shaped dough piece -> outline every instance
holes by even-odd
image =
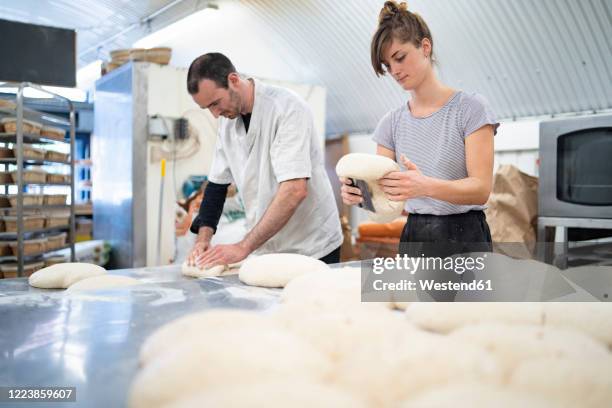
[[[406,336],[386,336],[371,342],[355,342],[346,358],[338,364],[338,385],[349,390],[356,395],[363,395],[373,407],[393,407],[397,403],[419,393],[458,381],[471,381],[498,384],[502,382],[502,370],[493,354],[479,347],[450,340],[444,336],[419,331],[415,331]]]
[[[140,352],[140,359],[141,365],[145,365],[169,351],[182,347],[183,343],[197,339],[204,345],[208,344],[208,335],[214,332],[229,331],[239,329],[258,328],[264,330],[269,329],[273,330],[279,327],[277,323],[268,316],[257,312],[231,309],[217,309],[203,312],[189,314],[164,325],[159,328],[148,337],[142,346]]]
[[[547,326],[574,329],[585,333],[611,347],[612,347],[612,303],[604,302],[586,302],[582,303],[572,302],[562,303],[552,302],[543,304],[544,316],[544,324]]]
[[[559,405],[538,395],[522,391],[512,390],[493,385],[488,385],[471,382],[452,384],[440,388],[436,388],[404,401],[399,407],[402,408],[444,408],[462,406],[473,408],[514,408],[518,407],[525,408],[559,408]]]
[[[610,406],[612,399],[612,358],[596,359],[569,359],[545,358],[526,361],[520,364],[514,372],[510,381],[510,386],[519,389],[540,394],[550,399],[562,402],[565,406],[574,407],[594,408]]]
[[[392,302],[361,302],[361,268],[346,267],[341,269],[331,269],[327,271],[315,272],[300,276],[288,283],[281,294],[281,301],[285,303],[296,303],[309,306],[313,311],[327,311],[350,310],[354,308],[392,308]]]
[[[321,313],[314,312],[308,304],[293,303],[283,304],[272,317],[281,325],[308,342],[335,362],[342,360],[356,347],[355,343],[362,342],[379,342],[390,337],[406,337],[409,342],[412,335],[418,330],[403,318],[401,314],[382,308],[354,308],[346,310],[332,310]]]
[[[263,382],[241,385],[237,391],[236,386],[227,386],[192,395],[168,406],[167,408],[191,408],[212,407],[235,408],[258,408],[262,407],[277,408],[355,408],[366,408],[365,402],[347,393],[339,388],[321,384],[306,380],[279,379]]]
[[[368,184],[372,197],[372,202],[376,211],[375,213],[368,211],[370,220],[381,223],[391,222],[401,215],[404,205],[404,201],[392,201],[388,200],[385,194],[378,185],[378,180],[388,173],[402,170],[400,166],[394,161],[384,156],[360,153],[351,153],[342,157],[338,162],[336,166],[336,172],[339,177],[344,177],[363,180]]]
[[[184,276],[192,277],[196,278],[211,277],[220,275],[227,269],[227,265],[218,265],[208,269],[188,265],[187,262],[184,262],[181,267],[181,271]]]
[[[137,285],[141,283],[139,280],[125,276],[105,274],[81,280],[68,287],[67,291],[85,291],[90,290],[111,289]]]
[[[479,325],[466,326],[451,333],[448,338],[460,344],[473,344],[484,348],[495,354],[502,365],[506,373],[511,373],[517,365],[530,359],[543,357],[564,358],[609,358],[609,353],[604,345],[582,333],[572,330],[550,328],[539,326],[492,324],[481,324]]]
[[[414,302],[406,308],[407,319],[420,328],[440,333],[447,333],[470,324],[483,323],[532,324],[537,325],[543,323],[543,311],[541,303],[533,303],[491,302],[487,303],[473,302]]]
[[[31,286],[39,288],[54,289],[67,288],[73,284],[81,280],[92,277],[105,274],[106,270],[102,267],[94,264],[86,263],[60,263],[38,270],[29,277],[28,281]]]
[[[240,392],[240,386],[252,383],[276,379],[305,379],[317,382],[326,380],[331,372],[331,363],[310,345],[296,336],[281,329],[239,328],[233,330],[221,330],[208,333],[204,345],[201,338],[194,338],[180,345],[169,343],[165,345],[172,350],[154,359],[141,370],[132,384],[129,399],[129,408],[149,408],[160,407],[183,398],[187,395],[214,389],[231,384],[236,386],[236,392]]]
[[[244,283],[251,286],[272,287],[283,287],[292,280],[297,277],[304,274],[319,271],[330,271],[329,266],[320,260],[307,256],[297,254],[279,253],[274,254],[267,254],[250,258],[246,260],[240,268],[239,275],[239,279]]]

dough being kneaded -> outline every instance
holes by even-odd
[[[47,289],[64,289],[81,280],[88,278],[105,274],[106,270],[102,267],[94,264],[86,263],[60,263],[38,270],[30,276],[28,281],[30,286]]]
[[[227,265],[220,265],[214,266],[210,268],[201,268],[197,266],[192,266],[185,262],[181,265],[181,271],[184,276],[192,277],[197,278],[218,276],[222,274],[228,268]]]

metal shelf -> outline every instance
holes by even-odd
[[[67,140],[62,140],[50,138],[44,136],[33,134],[27,133],[23,133],[23,143],[32,144],[46,144],[61,143],[68,144],[71,142]],[[0,143],[10,143],[15,144],[17,138],[15,133],[0,132]]]
[[[65,209],[69,209],[72,207],[69,205],[24,205],[23,208],[24,211],[29,210],[46,210]],[[0,211],[8,211],[12,210],[16,212],[17,211],[17,207],[3,207],[5,208],[0,208]]]
[[[64,231],[69,229],[71,227],[68,225],[61,225],[63,226],[58,226],[45,228],[41,229],[27,230],[24,231],[24,234],[31,234],[44,233],[58,231]],[[17,232],[0,232],[0,239],[3,238],[17,238]]]
[[[57,183],[37,182],[25,182],[21,184],[24,185],[28,185],[49,186],[71,186],[71,182],[61,183]],[[19,184],[13,182],[11,183],[4,183],[0,182],[0,185],[13,186],[15,186]]]
[[[25,158],[23,161],[24,165],[38,165],[55,164],[72,165],[70,164],[72,163],[63,161],[41,160]],[[0,158],[0,164],[17,164],[17,159],[15,158]]]
[[[51,114],[45,112],[41,112],[28,108],[24,106],[23,109],[25,119],[37,121],[41,121],[54,124],[55,125],[66,126],[70,127],[70,122],[63,117]],[[16,109],[7,107],[0,107],[0,113],[7,113],[16,116]]]
[[[46,250],[42,252],[32,254],[28,255],[24,255],[23,259],[27,259],[30,260],[33,258],[35,258],[43,256],[43,255],[72,247],[72,244],[66,244],[66,245],[56,248],[50,250]],[[0,262],[4,262],[11,261],[15,262],[19,259],[16,256],[12,255],[8,256],[0,256]]]
[[[71,260],[75,261],[75,209],[74,205],[75,195],[74,183],[75,171],[74,163],[75,143],[75,126],[76,116],[73,102],[62,96],[49,91],[38,85],[29,82],[7,83],[0,85],[0,88],[16,86],[18,88],[14,107],[0,108],[0,114],[12,114],[17,122],[17,132],[6,132],[0,133],[0,144],[13,144],[14,157],[2,162],[6,168],[10,163],[14,163],[18,177],[21,183],[2,183],[5,187],[5,193],[9,193],[7,186],[17,186],[17,197],[24,197],[24,187],[30,185],[45,187],[46,186],[66,186],[70,188],[70,199],[71,205],[42,205],[24,206],[20,199],[17,206],[0,209],[0,213],[17,214],[17,233],[10,235],[17,244],[17,256],[10,256],[0,257],[0,261],[17,261],[18,277],[23,275],[25,260],[39,257],[44,254],[70,248]],[[54,209],[68,209],[70,213],[68,232],[69,242],[62,247],[28,255],[24,254],[25,235],[30,235],[33,231],[26,231],[23,218],[27,210],[51,210]],[[70,148],[69,156],[71,159],[70,163],[55,163],[44,160],[30,160],[34,163],[41,162],[47,162],[58,165],[69,165],[71,182],[53,183],[42,182],[30,183],[25,181],[23,177],[29,161],[23,157],[24,144],[56,144],[58,143],[67,144]],[[24,92],[26,88],[32,88],[48,94],[68,107],[69,114],[68,120],[58,116],[30,109],[24,106]],[[69,132],[62,138],[50,138],[38,134],[24,133],[22,124],[24,120],[32,120],[45,124],[54,124],[69,128]]]

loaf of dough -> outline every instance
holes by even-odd
[[[325,381],[331,373],[331,362],[305,341],[286,331],[279,329],[236,328],[235,330],[214,330],[207,334],[203,343],[202,337],[195,337],[179,345],[169,342],[165,346],[174,349],[154,359],[139,372],[132,384],[129,399],[129,406],[133,408],[149,408],[160,407],[183,398],[187,395],[214,389],[222,386],[236,385],[236,392],[240,393],[240,386],[262,381],[280,379]]]
[[[559,404],[548,400],[538,395],[526,392],[509,389],[489,384],[481,384],[473,382],[461,382],[433,389],[406,400],[398,406],[401,408],[444,408],[461,406],[473,408],[515,408],[519,407],[524,408],[560,408]]]
[[[405,201],[392,201],[388,199],[378,184],[378,180],[388,173],[402,170],[400,166],[394,161],[389,158],[379,155],[359,153],[351,153],[342,157],[338,162],[336,166],[336,172],[339,177],[343,177],[355,179],[364,180],[367,184],[372,196],[372,202],[376,212],[368,212],[369,217],[372,221],[382,223],[391,222],[401,215]]]
[[[463,342],[452,341],[444,336],[418,331],[412,331],[406,336],[381,336],[374,342],[354,342],[346,358],[338,364],[338,384],[356,395],[363,395],[373,407],[390,407],[407,398],[422,392],[449,384],[456,381],[473,381],[485,383],[501,384],[502,372],[494,355],[479,347]]]
[[[285,303],[297,303],[309,306],[313,311],[346,310],[357,308],[392,308],[392,302],[361,302],[361,268],[346,267],[344,268],[310,273],[296,278],[288,283],[281,294],[281,301]]]
[[[81,280],[92,277],[105,274],[106,270],[102,267],[94,264],[86,263],[59,263],[44,268],[37,271],[30,276],[28,281],[31,286],[39,288],[52,289],[64,289]]]
[[[474,302],[413,302],[406,309],[406,316],[413,324],[424,329],[442,333],[447,333],[469,324],[489,322],[493,323],[528,324],[541,325],[543,321],[542,303],[534,303],[490,302],[486,303]]]
[[[231,385],[213,389],[187,397],[175,403],[168,405],[167,408],[191,408],[212,407],[235,408],[259,408],[263,407],[278,408],[366,408],[365,402],[347,393],[339,388],[306,380],[277,379],[253,384],[240,385],[238,389],[235,385]]]
[[[611,405],[612,397],[612,357],[592,359],[577,358],[567,359],[550,357],[525,361],[518,366],[512,375],[510,385],[515,388],[539,394],[553,400],[562,402],[564,406],[573,407],[594,408],[607,407]]]
[[[606,302],[568,302],[564,303],[552,302],[543,303],[544,321],[545,326],[568,328],[574,329],[585,333],[611,347],[612,347],[612,303]]]
[[[140,356],[140,363],[144,365],[165,353],[174,349],[182,347],[181,344],[196,339],[200,339],[203,345],[209,343],[207,338],[212,332],[229,331],[238,329],[257,328],[264,330],[268,329],[272,330],[278,327],[278,323],[266,315],[252,311],[229,309],[215,309],[207,311],[189,314],[164,325],[159,328],[150,335],[141,347]]]
[[[451,333],[448,338],[459,344],[470,344],[482,347],[494,353],[502,365],[506,374],[511,373],[518,364],[531,359],[544,357],[563,358],[609,358],[609,352],[603,344],[582,333],[572,330],[561,329],[527,325],[507,325],[495,323],[465,326]]]
[[[239,279],[244,283],[251,286],[272,287],[283,287],[289,282],[295,278],[306,273],[321,271],[329,271],[329,266],[320,260],[311,257],[298,254],[280,253],[274,253],[253,257],[246,260],[241,267],[239,273]]]
[[[140,284],[140,280],[125,276],[104,274],[81,280],[68,287],[67,291],[71,292],[74,291],[82,291],[106,289],[121,288]]]
[[[187,262],[184,262],[181,267],[181,271],[184,276],[199,278],[208,277],[219,276],[227,269],[227,265],[218,265],[208,269],[195,266],[188,265]]]

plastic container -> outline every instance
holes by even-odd
[[[48,239],[46,238],[39,238],[41,239],[24,240],[24,250],[23,248],[24,255],[33,255],[45,252]],[[10,241],[9,244],[14,256],[19,256],[18,251],[18,241]]]
[[[43,204],[46,205],[66,205],[67,195],[65,194],[45,194],[43,200]]]
[[[23,122],[23,132],[27,134],[40,135],[42,127],[42,124],[37,122],[24,119]],[[9,133],[16,133],[17,129],[17,119],[13,117],[8,117],[0,119],[0,124],[2,124],[4,132]]]
[[[66,245],[67,235],[67,234],[68,233],[64,232],[56,235],[51,235],[47,237],[47,241],[46,248],[47,251],[53,250],[64,247]]]
[[[24,231],[29,231],[43,229],[45,225],[46,217],[39,215],[26,215],[23,218]],[[17,232],[17,216],[4,216],[3,219],[5,226],[6,232]]]

